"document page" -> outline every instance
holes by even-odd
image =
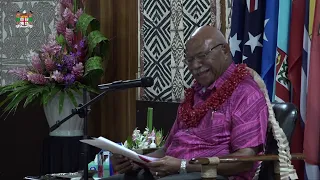
[[[158,160],[158,158],[155,158],[142,155],[136,153],[136,152],[129,149],[114,142],[107,139],[103,137],[99,137],[99,138],[88,139],[84,140],[80,140],[80,141],[107,151],[109,151],[115,154],[119,154],[129,158],[130,159],[138,163],[140,163],[145,164],[145,163]]]

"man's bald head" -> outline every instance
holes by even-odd
[[[187,42],[186,47],[186,48],[188,52],[188,48],[192,48],[202,50],[200,49],[208,49],[205,47],[211,46],[213,47],[219,44],[227,44],[226,40],[224,36],[216,27],[207,25],[208,26],[204,26],[197,28],[193,34],[192,34],[190,38]]]
[[[212,40],[217,42],[217,44],[222,44],[227,43],[225,38],[224,36],[216,27],[207,25],[208,26],[203,26],[196,29],[194,33],[191,35],[190,40],[195,39]]]
[[[223,74],[223,73],[229,66],[232,62],[232,58],[231,56],[230,49],[224,36],[216,27],[210,26],[204,26],[199,28],[193,33],[189,39],[186,44],[186,63],[188,64],[188,68],[191,72],[196,80],[201,84],[205,86],[209,86],[212,83]]]

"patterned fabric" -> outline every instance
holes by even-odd
[[[167,155],[179,158],[184,158],[189,159],[199,157],[207,157],[228,155],[240,149],[259,146],[265,144],[268,116],[268,110],[264,96],[257,85],[251,77],[249,77],[242,82],[241,82],[232,95],[221,107],[217,112],[208,112],[197,128],[183,129],[178,120],[176,120],[165,145]],[[230,77],[236,66],[232,64],[223,75],[204,91],[204,88],[200,87],[194,87],[197,92],[195,96],[195,106],[201,105],[208,94],[206,91],[211,91],[221,86],[226,79]],[[255,169],[252,169],[252,171],[241,174],[237,177],[244,177],[247,179],[251,179],[255,173]]]
[[[184,89],[189,88],[192,82],[192,76],[182,61],[184,57],[184,46],[186,42],[195,29],[201,26],[210,24],[213,25],[220,22],[216,17],[216,10],[217,2],[225,1],[221,0],[190,0],[186,1],[180,0],[164,0],[160,1],[148,0],[141,0],[140,9],[140,76],[150,76],[155,79],[153,87],[142,89],[141,90],[139,98],[143,100],[160,101],[179,101],[184,98]]]
[[[46,41],[48,35],[54,31],[57,14],[56,13],[57,4],[58,0],[35,1],[27,0],[1,0],[0,3],[0,85],[5,85],[15,81],[15,78],[7,73],[8,70],[17,67],[23,67],[27,65],[31,59],[30,54],[30,50],[35,50],[39,49],[41,45]],[[22,12],[24,10],[33,12],[33,28],[16,28],[16,12],[18,11]]]

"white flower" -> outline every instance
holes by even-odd
[[[149,133],[149,129],[147,128],[145,128],[145,130],[143,134],[145,136],[147,136]]]
[[[128,145],[127,140],[125,141],[123,146],[127,148],[128,148]]]

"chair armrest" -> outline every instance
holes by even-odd
[[[220,163],[226,163],[243,162],[247,162],[266,161],[274,161],[279,160],[279,156],[277,155],[257,155],[253,156],[230,156],[218,157]],[[189,161],[190,164],[194,164],[209,165],[210,163],[210,158],[194,158]],[[304,160],[304,156],[302,153],[299,153],[295,154],[291,154],[291,160]]]

